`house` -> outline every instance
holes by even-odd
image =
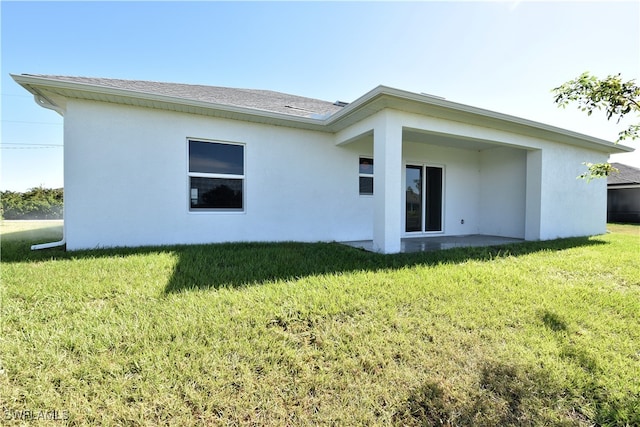
[[[373,249],[383,253],[400,252],[402,238],[417,236],[453,236],[479,234],[537,240],[605,233],[606,221],[606,184],[603,180],[589,183],[575,178],[584,171],[583,162],[605,162],[610,154],[632,150],[600,139],[524,119],[456,103],[437,97],[379,86],[350,103],[324,101],[269,91],[126,80],[22,74],[11,77],[35,96],[36,103],[64,115],[65,242],[69,250],[98,247],[203,243],[235,241],[336,241],[373,240]]]
[[[640,169],[630,166],[618,163],[611,163],[618,171],[610,174],[607,179],[607,221],[612,222],[640,223]]]

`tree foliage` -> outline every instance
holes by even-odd
[[[31,189],[23,193],[19,192],[7,191],[0,192],[0,215],[5,219],[61,219],[63,216],[63,189],[48,189],[40,186]]]
[[[612,173],[620,171],[609,163],[600,163],[596,164],[588,162],[582,163],[587,166],[588,170],[584,173],[577,177],[581,179],[586,179],[588,182],[595,178],[604,178],[608,177]]]
[[[620,74],[610,75],[603,79],[599,79],[585,72],[576,78],[552,90],[556,93],[555,103],[564,108],[570,103],[577,102],[580,109],[590,115],[596,110],[604,109],[607,119],[617,118],[617,123],[630,112],[640,113],[640,86],[636,85],[635,80],[623,81]],[[640,137],[640,124],[633,124],[619,134],[618,142],[629,138],[633,140]]]
[[[631,113],[640,113],[640,86],[636,85],[635,80],[623,81],[620,73],[614,75],[610,75],[603,79],[599,79],[588,72],[584,72],[580,76],[553,89],[555,96],[555,103],[564,108],[571,103],[577,103],[580,109],[590,115],[596,110],[604,110],[608,121],[615,117],[618,124],[622,118]],[[589,170],[578,177],[589,181],[594,178],[605,178],[618,170],[608,163],[584,163]],[[628,139],[634,140],[640,137],[640,124],[631,124],[628,128],[620,132],[616,143]]]

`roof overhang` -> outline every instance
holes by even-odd
[[[437,97],[410,92],[384,86],[378,86],[327,119],[327,127],[335,132],[351,125],[382,109],[387,108],[444,119],[517,133],[537,138],[559,142],[588,148],[607,153],[622,153],[634,151],[633,148],[583,134],[541,123],[509,115],[453,102]]]
[[[56,79],[36,76],[22,75],[11,75],[14,80],[35,96],[37,101],[41,97],[60,110],[65,111],[67,99],[75,99],[104,102],[202,115],[248,121],[268,124],[322,131],[327,131],[323,121],[262,110],[201,101],[137,91],[120,89],[84,83],[64,81]]]
[[[619,184],[607,184],[607,188],[610,189],[640,189],[640,183],[628,183],[626,184],[623,183]]]
[[[617,153],[632,152],[632,148],[564,129],[521,118],[449,101],[436,97],[414,93],[380,85],[328,117],[321,119],[301,117],[252,108],[226,105],[132,90],[128,90],[30,75],[10,75],[14,80],[34,95],[38,104],[44,107],[54,109],[63,115],[66,110],[67,99],[74,99],[104,102],[239,120],[318,131],[334,133],[344,129],[386,108],[503,130],[529,136],[583,147],[607,153]]]

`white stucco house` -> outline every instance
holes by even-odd
[[[605,233],[608,194],[605,180],[584,181],[575,178],[584,171],[583,162],[605,162],[610,154],[632,150],[600,139],[516,117],[456,103],[441,98],[379,86],[350,103],[334,103],[269,91],[139,81],[24,74],[11,77],[35,96],[36,103],[64,115],[64,230],[67,250],[101,247],[202,243],[236,241],[334,241],[373,240],[373,249],[386,254],[400,251],[401,239],[413,236],[451,236],[481,234],[537,240]]]

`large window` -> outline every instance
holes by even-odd
[[[215,210],[242,211],[244,207],[244,146],[239,144],[200,141],[196,140],[188,140],[189,160],[188,172],[190,185],[190,210]]]
[[[374,176],[373,175],[373,158],[359,157],[359,195],[373,195]]]

